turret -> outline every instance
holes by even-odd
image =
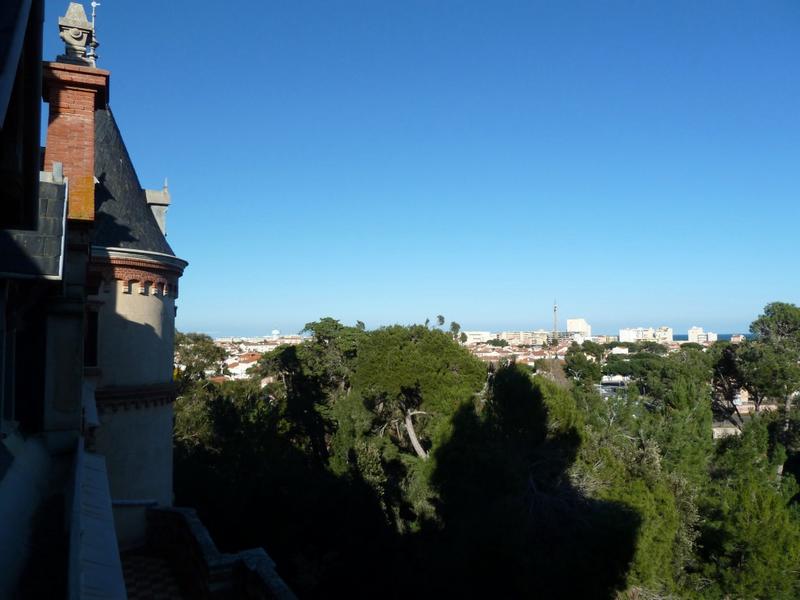
[[[85,320],[84,362],[88,386],[94,389],[99,424],[93,434],[94,450],[106,458],[117,535],[122,548],[137,546],[145,541],[145,508],[172,505],[172,437],[174,386],[172,381],[175,307],[179,279],[188,263],[176,256],[164,237],[164,214],[170,201],[168,191],[150,192],[143,190],[108,102],[110,73],[95,66],[94,29],[80,4],[71,3],[66,15],[59,20],[60,34],[66,49],[53,63],[45,63],[45,99],[51,104],[44,166],[60,161],[70,185],[68,219],[85,223],[83,242],[84,264],[89,290]]]

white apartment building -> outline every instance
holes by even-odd
[[[465,331],[463,332],[467,337],[466,344],[484,343],[496,338],[496,335],[488,331]]]
[[[651,341],[655,340],[655,331],[652,327],[648,328],[639,327],[637,328],[624,328],[619,330],[619,341],[633,343],[641,341]]]
[[[575,318],[573,319],[567,319],[567,332],[571,334],[580,334],[585,339],[590,339],[592,336],[591,331],[591,327],[584,318]]]
[[[529,331],[508,332],[504,331],[497,336],[499,339],[507,341],[511,345],[530,345],[534,344],[534,333]]]
[[[673,328],[662,326],[655,330],[655,341],[662,344],[667,343],[673,343]]]
[[[692,326],[694,327],[689,328],[688,333],[688,342],[693,343],[700,343],[699,338],[704,335],[704,331],[702,327]]]
[[[718,338],[717,334],[713,332],[704,332],[704,328],[695,326],[688,329],[688,342],[693,343],[703,344],[716,342]]]
[[[662,326],[655,329],[651,327],[645,328],[641,327],[635,328],[625,328],[619,330],[619,342],[629,342],[633,343],[643,341],[653,341],[664,344],[673,342],[673,328]]]

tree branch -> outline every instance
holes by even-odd
[[[422,411],[412,411],[405,414],[405,426],[409,436],[412,445],[418,457],[422,458],[424,460],[428,458],[428,454],[424,449],[419,441],[414,428],[412,418],[413,414],[420,414]]]

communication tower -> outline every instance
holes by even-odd
[[[553,341],[556,345],[558,341],[558,330],[557,325],[558,319],[557,315],[558,311],[557,301],[554,298],[553,312]]]

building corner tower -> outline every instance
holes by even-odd
[[[94,392],[97,415],[92,417],[94,450],[106,459],[117,537],[122,549],[143,544],[146,530],[145,512],[148,507],[172,505],[173,352],[178,281],[188,263],[177,257],[165,239],[165,206],[169,204],[169,192],[142,189],[109,104],[109,72],[97,68],[93,56],[86,56],[85,48],[92,46],[93,28],[80,4],[72,3],[59,25],[67,50],[53,62],[44,64],[44,99],[50,104],[44,169],[61,162],[70,186],[68,218],[86,223],[81,244],[70,245],[85,256],[83,277],[88,291],[85,319],[84,356],[85,387]]]

